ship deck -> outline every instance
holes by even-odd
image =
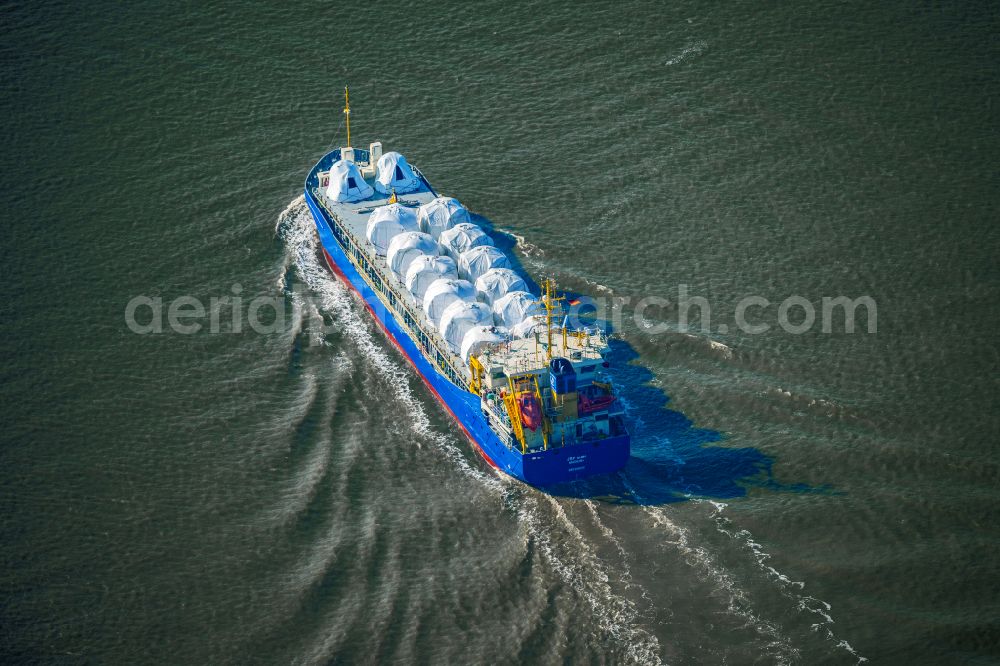
[[[366,240],[367,224],[371,213],[378,208],[390,204],[390,197],[376,191],[372,197],[361,202],[355,203],[342,203],[334,202],[328,198],[325,193],[320,193],[324,203],[331,209],[336,211],[342,222],[354,236],[361,240],[365,249],[370,251],[370,245]],[[428,190],[425,185],[420,191],[397,196],[397,203],[412,209],[415,213],[420,206],[433,200],[436,196],[435,192]],[[373,180],[365,179],[371,185]],[[384,267],[384,258],[380,258]]]
[[[545,340],[544,331],[539,335],[540,341],[533,338],[515,339],[504,345],[503,353],[489,353],[489,363],[483,363],[487,367],[498,367],[508,376],[516,376],[534,372],[547,372],[548,356],[542,344]],[[607,342],[597,335],[587,336],[569,332],[564,338],[561,332],[553,329],[552,336],[552,357],[565,357],[575,362],[588,361],[599,363],[603,361],[602,348]],[[544,386],[547,382],[547,375],[539,379]]]

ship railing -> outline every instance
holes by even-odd
[[[542,369],[548,364],[543,347],[539,347],[534,354],[519,355],[513,359],[507,358],[503,361],[508,366],[516,373],[534,371]],[[490,345],[484,350],[492,355],[503,356],[509,352],[509,343],[496,343]],[[602,349],[606,347],[606,338],[602,335],[593,334],[588,348]]]
[[[398,308],[393,308],[386,303],[386,307],[404,311],[420,328],[420,333],[429,338],[436,353],[433,362],[440,367],[436,357],[443,358],[451,371],[461,383],[466,378],[466,374],[461,364],[455,364],[451,361],[452,357],[458,358],[437,331],[427,322],[426,327],[419,324],[427,320],[423,313],[417,313],[410,307],[405,299],[395,287],[396,277],[370,258],[368,263],[379,277],[384,289],[392,293]],[[366,246],[343,224],[338,224],[339,228],[357,248],[362,248]],[[315,198],[335,220],[339,219],[335,212],[331,210],[318,188],[314,188]],[[356,258],[348,252],[348,257],[356,266],[364,278],[365,274],[364,269],[356,264]],[[412,333],[416,333],[404,321],[397,322]],[[379,293],[379,289],[375,289],[375,293]]]
[[[616,389],[615,384],[611,375],[605,372],[598,371],[594,373],[592,382],[596,384],[606,384],[610,389],[610,393],[616,393]]]
[[[508,428],[510,425],[510,420],[506,412],[499,409],[495,403],[486,399],[485,403],[487,407],[487,411],[498,421],[502,423]]]
[[[521,357],[517,357],[513,359],[505,358],[504,364],[513,370],[514,374],[536,370],[543,368],[545,364],[540,360],[536,361],[531,357],[525,358]],[[508,353],[507,343],[496,343],[488,347],[487,350],[491,355],[502,356]]]
[[[595,325],[596,326],[585,326],[578,330],[586,339],[589,338],[592,347],[595,343],[606,344],[607,340],[607,334],[603,327]]]
[[[508,448],[519,452],[520,448],[515,445],[513,435],[508,431],[506,431],[491,420],[490,423],[491,428],[497,436],[498,440]]]
[[[500,403],[484,399],[482,402],[489,417],[488,421],[492,430],[496,433],[500,441],[509,448],[520,453],[520,447],[515,440],[513,429],[509,416],[504,409],[500,409]]]
[[[520,447],[516,445],[512,430],[505,428],[501,422],[495,416],[491,410],[490,414],[492,418],[488,419],[490,427],[497,436],[500,442],[513,450],[520,451]]]

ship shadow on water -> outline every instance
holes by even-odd
[[[725,445],[723,434],[714,430],[696,427],[683,413],[669,408],[670,396],[650,383],[655,377],[649,369],[635,362],[640,356],[627,342],[611,339],[610,371],[625,407],[628,427],[632,437],[630,458],[625,468],[616,474],[545,487],[544,492],[558,496],[592,499],[614,503],[663,504],[698,499],[726,500],[745,496],[750,487],[780,488],[772,476],[772,459],[755,448]],[[808,488],[783,487],[788,490],[804,491]]]
[[[662,504],[686,501],[690,499],[728,500],[745,496],[751,487],[781,492],[830,492],[829,488],[776,482],[772,474],[773,460],[756,448],[726,444],[724,435],[720,432],[695,426],[684,414],[669,407],[670,396],[651,384],[656,375],[638,362],[639,355],[630,344],[619,339],[611,339],[610,371],[626,408],[628,428],[632,436],[630,460],[620,473],[541,488],[543,492],[556,496],[592,499],[611,503]],[[496,246],[509,256],[516,270],[536,294],[541,287],[524,268],[514,250],[518,242],[511,234],[497,229],[488,219],[478,215],[473,218],[491,236]],[[592,319],[587,324],[599,326],[609,334],[613,333],[609,322]],[[565,293],[568,298],[588,298],[585,294]]]

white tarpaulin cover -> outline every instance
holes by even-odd
[[[369,198],[374,192],[373,187],[365,181],[356,165],[352,162],[339,160],[333,164],[329,173],[329,182],[326,193],[329,198],[337,202],[356,202]]]
[[[463,362],[467,363],[470,356],[477,355],[485,348],[489,346],[505,342],[509,337],[507,330],[501,327],[493,326],[477,326],[467,331],[462,341],[460,353]]]
[[[377,164],[377,174],[375,187],[380,193],[389,194],[393,189],[398,194],[408,193],[419,189],[420,181],[404,157],[399,152],[391,151],[382,155]]]
[[[480,245],[461,254],[458,261],[459,274],[464,278],[473,282],[489,270],[493,268],[512,268],[511,260],[500,250],[490,245]]]
[[[464,301],[471,302],[475,300],[475,289],[472,284],[467,281],[453,278],[440,278],[430,285],[424,295],[423,308],[431,323],[437,326],[446,308],[456,301]]]
[[[418,231],[418,226],[415,213],[409,208],[398,203],[378,207],[371,213],[366,230],[366,237],[373,245],[377,254],[385,255],[392,239],[398,234],[409,231]]]
[[[438,245],[430,235],[415,231],[409,231],[397,235],[390,241],[386,255],[387,265],[402,281],[411,262],[421,256],[429,255],[433,256],[438,253]]]
[[[493,304],[493,311],[495,320],[498,325],[512,328],[519,324],[527,317],[543,313],[543,308],[534,295],[524,291],[511,291],[496,300]]]
[[[517,338],[528,338],[537,333],[545,333],[546,319],[544,315],[533,315],[526,318],[510,329],[512,337]]]
[[[446,253],[457,261],[462,253],[478,246],[488,245],[493,246],[493,241],[477,225],[469,223],[461,223],[441,233],[438,239]]]
[[[495,268],[488,271],[476,280],[475,287],[480,299],[491,306],[497,300],[508,293],[514,291],[528,291],[528,287],[524,280],[512,270],[505,268]]]
[[[437,241],[443,232],[460,223],[471,223],[471,217],[467,209],[456,199],[449,197],[438,197],[420,207],[418,213],[421,230],[432,235]]]
[[[407,289],[420,303],[428,288],[432,283],[441,278],[458,278],[456,264],[449,256],[425,256],[418,257],[411,262],[405,274],[405,284]]]
[[[489,307],[482,303],[477,302],[455,301],[444,310],[438,328],[441,335],[456,353],[460,351],[463,340],[467,332],[471,329],[478,326],[489,326],[493,325],[492,313]]]

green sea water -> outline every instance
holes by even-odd
[[[7,4],[1,8],[3,241],[0,245],[0,654],[4,663],[388,663],[985,664],[1000,659],[1000,344],[999,11],[989,3],[490,3],[439,5]],[[342,90],[351,86],[352,136],[403,152],[435,185],[517,240],[517,255],[528,274],[594,298],[666,299],[646,312],[655,333],[626,317],[618,331],[615,362],[632,423],[634,458],[603,496],[600,483],[553,496],[491,472],[346,288],[322,268],[300,191],[314,161],[343,140]],[[235,297],[275,296],[288,304],[287,324],[268,334],[224,324],[219,332],[135,334],[126,323],[126,305],[135,298]],[[877,330],[812,327],[795,335],[778,325],[778,305],[794,295],[820,308],[823,297],[870,297],[877,305]],[[711,304],[711,325],[681,326],[680,286]],[[752,335],[739,328],[735,307],[749,295],[771,303],[750,312],[771,329]]]

